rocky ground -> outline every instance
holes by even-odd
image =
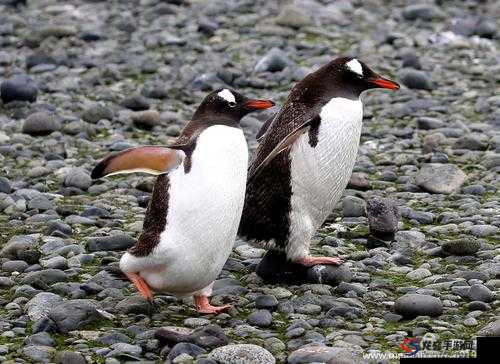
[[[469,340],[479,335],[500,335],[499,299],[500,251],[499,237],[500,105],[499,3],[493,0],[443,1],[340,1],[302,0],[286,2],[240,0],[28,1],[0,0],[0,274],[0,362],[116,363],[129,361],[185,363],[196,358],[198,363],[258,363],[363,362],[363,354],[382,352],[403,353],[399,346],[405,337],[423,337],[440,342],[451,339]],[[93,182],[88,172],[107,153],[142,144],[164,144],[177,135],[205,93],[226,84],[248,95],[282,102],[295,81],[339,54],[354,55],[405,86],[397,92],[375,91],[365,94],[365,119],[359,155],[348,191],[315,240],[314,253],[344,256],[344,268],[308,271],[309,284],[264,284],[254,271],[264,252],[239,241],[216,284],[214,303],[233,303],[231,311],[215,316],[199,316],[191,304],[166,295],[156,294],[155,307],[150,307],[131,286],[110,276],[103,267],[118,261],[124,249],[133,244],[139,232],[153,181],[143,176],[115,177]],[[271,113],[260,113],[244,119],[243,125],[251,146],[262,121]]]

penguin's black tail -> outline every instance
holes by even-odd
[[[108,265],[104,267],[104,270],[116,279],[127,281],[128,281],[128,279],[124,272],[116,265]]]

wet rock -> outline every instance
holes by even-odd
[[[234,344],[232,345],[223,346],[215,349],[209,353],[208,358],[222,364],[231,364],[239,362],[249,362],[257,364],[274,364],[276,361],[270,352],[259,346],[251,344]]]
[[[417,316],[438,316],[442,314],[443,310],[443,305],[440,299],[432,296],[420,294],[406,294],[396,300],[394,308],[396,313],[401,314],[405,318],[413,318]]]
[[[18,76],[11,79],[4,81],[0,84],[0,97],[2,101],[6,104],[13,101],[20,101],[35,102],[37,98],[38,94],[38,89],[34,83],[32,79],[26,76]]]
[[[398,230],[398,223],[400,219],[399,210],[393,201],[383,198],[376,197],[368,199],[366,208],[370,231],[373,234],[381,237],[390,236]]]
[[[466,174],[454,164],[444,164],[432,163],[430,164],[424,164],[417,173],[416,180],[417,185],[427,191],[434,193],[450,194],[458,190],[466,180]]]
[[[117,234],[119,235],[101,237],[89,238],[88,241],[88,248],[90,252],[101,251],[116,251],[125,250],[129,248],[135,244],[135,239],[134,239],[128,235],[122,234]]]

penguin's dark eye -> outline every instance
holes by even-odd
[[[229,102],[229,106],[232,108],[236,107],[237,103],[236,105],[236,102],[231,102],[233,101]]]

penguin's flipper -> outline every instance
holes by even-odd
[[[158,146],[146,146],[127,149],[110,155],[98,163],[91,173],[91,178],[96,179],[110,175],[141,172],[156,175],[165,173],[175,168],[182,163],[183,152],[169,148]]]
[[[310,126],[315,122],[316,122],[319,115],[315,115],[314,117],[308,119],[282,139],[274,148],[257,167],[253,169],[253,173],[250,174],[248,178],[249,181],[260,173],[275,157],[288,148],[304,133],[308,131]]]

